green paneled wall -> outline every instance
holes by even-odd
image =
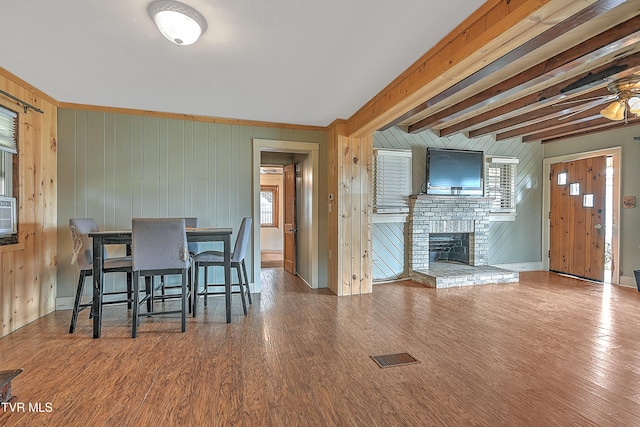
[[[68,225],[69,217],[94,217],[100,226],[106,229],[129,229],[132,217],[169,217],[194,216],[199,218],[201,226],[230,226],[237,230],[243,217],[252,214],[252,138],[320,143],[320,201],[326,200],[327,163],[326,132],[220,124],[132,115],[60,109],[58,115],[58,298],[74,296],[77,273],[75,266],[71,265],[71,246]],[[321,202],[319,230],[319,286],[326,286],[327,261],[326,256],[327,216],[326,205]],[[122,285],[123,279],[108,279],[106,285],[107,289]],[[249,260],[248,270],[252,270],[253,260]]]

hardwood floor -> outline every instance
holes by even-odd
[[[283,267],[283,260],[284,258],[283,251],[261,251],[261,268],[276,268]]]
[[[326,290],[313,290],[281,269],[264,269],[262,294],[256,296],[245,318],[238,296],[234,296],[231,325],[225,323],[224,297],[210,297],[208,307],[200,309],[197,318],[189,318],[187,333],[179,333],[179,318],[142,318],[138,339],[130,339],[129,317],[124,307],[107,307],[102,339],[93,340],[87,313],[83,312],[75,335],[67,334],[70,311],[55,312],[0,339],[0,370],[23,368],[24,372],[13,381],[13,404],[24,403],[25,411],[0,410],[0,426],[150,425],[199,426],[545,426],[640,426],[640,294],[634,289],[594,284],[543,272],[521,273],[520,283],[432,290],[409,281],[375,285],[373,294],[338,298]],[[421,363],[380,369],[369,356],[407,351]],[[43,412],[28,411],[37,404]]]

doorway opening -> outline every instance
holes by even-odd
[[[281,165],[271,163],[266,162],[263,155],[262,163],[260,169],[260,230],[261,252],[261,268],[280,268],[283,266],[284,250],[283,218],[284,214],[283,167]]]
[[[612,283],[614,269],[613,260],[613,219],[614,213],[613,209],[614,177],[614,167],[613,156],[607,156],[606,161],[606,181],[605,185],[606,189],[605,214],[605,250],[604,273],[604,283]]]
[[[319,204],[319,184],[318,180],[319,170],[319,144],[315,143],[254,139],[253,144],[253,210],[255,218],[260,218],[260,195],[261,191],[260,176],[260,167],[275,164],[281,166],[288,163],[298,165],[300,173],[296,167],[296,198],[299,205],[297,212],[298,220],[296,225],[288,228],[295,228],[296,238],[296,263],[295,273],[311,288],[318,288],[318,272],[319,256],[318,252]],[[261,234],[261,221],[254,221],[253,245],[254,273],[254,292],[260,292],[262,238]],[[281,162],[275,162],[271,160],[275,157],[285,155],[293,161]],[[287,228],[286,218],[282,217],[283,228]],[[287,202],[283,201],[282,212],[286,209]],[[287,261],[285,253],[283,263]]]

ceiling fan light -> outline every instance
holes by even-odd
[[[611,120],[620,120],[624,119],[624,107],[620,101],[614,101],[606,108],[600,111],[600,114],[604,117]]]
[[[628,101],[629,108],[629,112],[636,115],[640,114],[640,97],[634,96],[635,97],[631,97]]]
[[[196,42],[202,33],[206,32],[207,26],[206,19],[196,10],[185,4],[171,0],[158,0],[149,4],[147,8],[147,12],[165,38],[179,46],[192,44]]]

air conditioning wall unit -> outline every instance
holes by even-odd
[[[12,235],[17,233],[17,226],[16,199],[11,197],[0,196],[0,236]]]

